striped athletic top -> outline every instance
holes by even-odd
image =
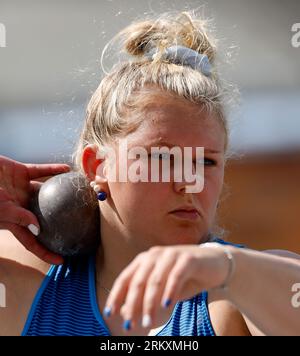
[[[110,336],[110,332],[102,316],[98,307],[95,285],[95,254],[90,256],[73,258],[66,259],[65,264],[57,266],[55,265],[51,266],[40,287],[35,297],[28,316],[22,335],[27,336]],[[208,308],[207,297],[208,293],[204,291],[187,300],[177,302],[168,321],[156,332],[151,334],[155,336],[214,336],[215,332],[211,323]],[[244,247],[241,245],[233,244],[216,238],[214,242],[231,245],[238,247]]]

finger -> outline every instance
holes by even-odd
[[[35,193],[39,191],[43,184],[43,183],[36,181],[31,181],[30,183],[30,187],[31,193]]]
[[[141,264],[132,278],[129,284],[125,303],[122,308],[121,314],[124,320],[130,321],[133,328],[135,327],[139,319],[140,319],[143,305],[143,299],[145,287],[149,276],[155,265],[155,261],[150,259],[147,263]]]
[[[40,230],[39,222],[34,214],[28,210],[16,205],[12,202],[8,202],[0,202],[0,224],[5,223],[10,223],[18,225],[27,228],[36,236],[39,234]]]
[[[30,180],[36,179],[42,177],[55,175],[61,173],[65,173],[70,171],[70,166],[66,164],[25,164],[26,168],[27,167]]]
[[[160,303],[163,308],[169,307],[174,304],[177,299],[183,299],[182,287],[186,282],[190,275],[195,273],[190,259],[185,256],[181,256],[183,257],[179,258],[174,266],[170,271]]]
[[[140,260],[137,256],[121,273],[116,279],[109,295],[107,299],[106,304],[104,310],[104,316],[108,317],[109,315],[113,315],[120,312],[120,309],[125,300],[126,295],[128,290],[129,282],[136,270],[140,261]]]
[[[148,279],[145,290],[143,302],[143,326],[148,327],[152,325],[156,324],[156,319],[158,308],[160,307],[160,303],[170,271],[174,266],[176,262],[176,254],[167,252],[160,260],[156,265]]]
[[[34,179],[38,182],[43,183],[47,181],[49,179],[53,177],[53,175],[49,176],[46,176],[39,178]]]
[[[62,264],[63,260],[62,256],[55,254],[48,250],[35,239],[35,238],[26,228],[13,224],[6,223],[2,225],[3,228],[11,231],[14,235],[26,249],[47,263],[52,264]]]

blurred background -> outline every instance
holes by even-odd
[[[0,22],[6,30],[6,47],[0,48],[0,154],[24,162],[69,162],[81,128],[87,103],[102,78],[100,58],[104,46],[120,29],[146,14],[159,13],[163,11],[192,9],[204,4],[204,15],[214,18],[221,49],[220,56],[230,48],[232,52],[230,63],[221,68],[223,75],[240,88],[241,102],[230,112],[231,130],[231,157],[226,170],[226,183],[219,213],[219,224],[227,233],[227,239],[245,244],[252,248],[262,249],[279,248],[292,250],[300,253],[300,178],[300,44],[294,47],[292,26],[300,22],[300,0],[208,0],[204,3],[200,1],[122,0],[58,0],[47,1],[37,0],[0,0]],[[105,63],[109,67],[113,63]]]

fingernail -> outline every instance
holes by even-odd
[[[131,320],[125,320],[123,324],[123,328],[128,331],[129,329],[130,331],[131,325]]]
[[[104,316],[106,317],[110,317],[111,313],[111,308],[109,307],[105,307],[103,311]]]
[[[144,315],[142,321],[142,326],[145,328],[147,328],[151,326],[152,322],[151,316],[147,314],[148,315]]]
[[[33,224],[29,224],[31,225],[28,225],[28,228],[33,235],[38,236],[39,234],[39,228]]]
[[[166,299],[164,302],[164,306],[165,308],[169,307],[169,306],[171,303],[171,299]]]

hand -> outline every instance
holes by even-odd
[[[115,281],[112,289],[108,297],[104,311],[104,315],[109,316],[106,314],[115,315],[119,312],[125,321],[130,321],[130,328],[134,328],[142,316],[151,323],[151,328],[159,326],[157,315],[159,309],[174,305],[179,301],[188,299],[201,292],[222,285],[227,276],[229,265],[226,255],[220,245],[220,248],[211,247],[199,248],[199,245],[178,245],[174,246],[159,246],[151,248],[148,251],[140,253],[121,273]]]
[[[6,229],[12,232],[17,239],[23,244],[26,249],[30,251],[43,260],[48,263],[59,264],[63,262],[62,257],[49,251],[36,240],[34,235],[38,235],[40,227],[37,219],[35,215],[27,209],[31,197],[34,191],[38,190],[42,183],[36,180],[44,181],[48,177],[61,173],[65,173],[69,171],[70,167],[64,164],[24,164],[0,155],[0,229]]]

